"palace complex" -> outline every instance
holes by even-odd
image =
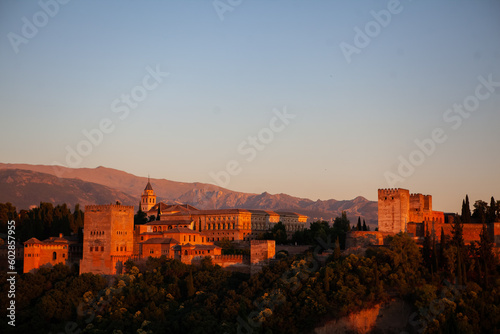
[[[158,201],[149,180],[140,199],[140,208],[149,218],[148,223],[134,225],[134,207],[122,205],[89,205],[85,207],[83,238],[83,245],[77,242],[76,237],[52,237],[43,241],[33,238],[25,242],[23,248],[24,272],[29,272],[45,264],[79,264],[81,273],[88,272],[111,275],[123,272],[123,265],[128,260],[140,261],[152,257],[164,256],[190,264],[196,264],[206,257],[210,257],[213,263],[224,267],[247,266],[251,272],[265,264],[275,255],[275,242],[267,240],[256,240],[269,231],[279,222],[283,222],[289,238],[294,232],[305,228],[307,216],[291,212],[279,212],[260,210],[234,209],[200,210],[188,204],[168,204]],[[414,238],[417,243],[421,243],[427,232],[438,241],[441,233],[450,236],[452,232],[453,221],[456,215],[432,210],[432,195],[411,194],[407,189],[378,189],[378,231],[352,231],[347,233],[346,248],[350,251],[361,250],[374,245],[384,245],[387,237],[404,231]],[[483,225],[475,223],[463,224],[463,235],[465,243],[478,242]],[[249,249],[250,256],[236,255],[222,255],[222,249],[217,244],[224,240],[231,241],[241,249]],[[500,221],[487,224],[488,231],[497,253],[500,248]]]
[[[88,272],[104,274],[122,273],[124,263],[129,259],[136,260],[164,256],[192,264],[200,262],[206,256],[211,257],[213,262],[225,267],[235,265],[248,265],[259,266],[274,257],[275,249],[274,241],[256,240],[258,236],[271,230],[275,224],[282,221],[289,236],[306,226],[307,216],[290,212],[278,212],[259,210],[231,209],[217,210],[200,210],[188,204],[166,204],[158,201],[149,180],[141,197],[140,209],[153,219],[142,225],[134,225],[134,207],[121,205],[90,205],[85,207],[83,243],[83,257],[80,263],[80,273]],[[239,255],[221,255],[221,249],[214,243],[224,240],[238,243],[251,249],[249,258]]]

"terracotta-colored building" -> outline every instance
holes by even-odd
[[[434,211],[432,207],[432,195],[411,194],[405,189],[398,188],[396,189],[378,189],[378,231],[382,233],[381,235],[393,234],[401,232],[406,232],[413,236],[417,241],[422,241],[427,231],[432,235],[439,239],[442,230],[446,236],[451,236],[454,216],[454,214],[445,214],[440,211]],[[472,223],[470,224],[463,224],[463,231],[464,241],[468,244],[473,241],[479,241],[483,225]],[[490,235],[491,240],[495,242],[496,246],[500,246],[500,222],[488,224],[487,228]],[[354,239],[356,234],[352,234],[350,239]],[[355,244],[355,240],[349,241]]]
[[[432,210],[432,195],[412,194],[406,189],[396,188],[398,189],[378,189],[378,227],[380,232],[394,233],[407,232],[409,223],[428,223],[432,222],[439,223],[445,223],[444,212]]]
[[[132,257],[134,249],[134,206],[112,205],[89,205],[85,207],[84,224],[83,257],[80,266],[80,273],[90,272],[110,275],[122,272],[124,262]]]
[[[173,204],[169,205],[161,202],[156,202],[156,197],[149,181],[141,197],[141,207],[146,203],[157,203],[150,207],[146,213],[147,217],[156,217],[160,214],[160,220],[155,222],[157,230],[162,229],[169,225],[182,225],[205,234],[209,241],[217,242],[226,239],[232,241],[248,241],[257,239],[260,235],[271,230],[275,224],[281,221],[285,226],[289,238],[295,232],[305,228],[308,217],[294,212],[278,212],[263,210],[231,209],[201,210],[187,204]],[[180,224],[183,220],[185,224]]]
[[[30,272],[44,265],[55,265],[59,263],[69,264],[69,242],[60,233],[59,237],[52,237],[43,241],[41,241],[36,238],[32,238],[24,242],[24,257],[23,272],[26,273]]]

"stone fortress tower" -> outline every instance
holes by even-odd
[[[444,213],[440,211],[434,211],[432,208],[432,196],[415,193],[410,194],[409,190],[399,188],[395,189],[378,189],[378,221],[379,231],[391,233],[408,232],[416,235],[421,234],[430,229],[436,224],[444,224],[445,220]],[[422,224],[426,224],[419,227],[414,224]],[[418,227],[421,231],[415,231]]]
[[[80,264],[80,273],[90,272],[109,275],[121,273],[123,263],[131,257],[133,253],[134,231],[134,207],[121,205],[85,205],[83,248],[83,258]]]
[[[406,232],[408,221],[409,223],[410,195],[409,190],[399,188],[395,189],[378,189],[378,227],[380,232],[386,232],[393,233]]]
[[[143,212],[148,212],[156,203],[156,196],[150,182],[150,181],[148,176],[148,182],[141,196],[141,201],[140,205]]]

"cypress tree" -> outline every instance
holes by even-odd
[[[445,262],[444,254],[444,250],[446,243],[446,235],[445,235],[443,227],[441,227],[440,243],[439,246],[440,246],[439,251],[439,262],[442,267]]]
[[[362,226],[363,230],[364,231],[368,231],[369,230],[364,219],[363,220],[363,228]]]
[[[161,206],[159,202],[158,205],[156,220],[158,221],[160,220],[161,212]]]
[[[358,231],[362,231],[362,227],[360,217],[358,217],[357,230]]]
[[[462,207],[462,215],[461,213],[462,222],[465,224],[469,224],[471,221],[471,214],[469,200],[468,195],[466,195],[466,198],[464,202],[463,200]]]
[[[190,272],[187,278],[186,277],[186,282],[187,296],[189,297],[193,296],[195,292],[193,276],[192,275],[192,271],[190,271]]]
[[[456,217],[453,224],[452,229],[452,241],[455,246],[461,250],[464,248],[463,229],[463,225],[460,218]]]
[[[487,217],[487,221],[488,223],[492,223],[496,221],[496,202],[493,196],[491,198],[490,205],[488,208]]]
[[[422,254],[424,262],[424,264],[427,268],[427,269],[431,270],[431,265],[432,267],[431,260],[431,241],[429,231],[427,230],[425,234],[424,241],[423,240]]]
[[[487,228],[486,224],[482,224],[484,225],[480,234],[479,250],[480,260],[480,265],[482,266],[484,275],[484,285],[486,289],[488,286],[488,275],[492,267],[494,267],[495,258],[493,253],[492,244]]]
[[[339,238],[338,235],[335,244],[335,246],[333,256],[334,260],[338,260],[341,256],[341,254]]]
[[[457,253],[457,284],[460,285],[466,283],[466,273],[464,259],[464,253],[465,245],[463,237],[463,225],[460,218],[456,216],[452,229],[452,244],[456,247]]]

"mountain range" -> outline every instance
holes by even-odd
[[[145,177],[141,177],[122,171],[105,167],[89,168],[69,168],[56,166],[23,164],[10,164],[0,163],[0,203],[10,202],[19,209],[27,209],[37,205],[41,202],[50,202],[54,204],[66,203],[73,207],[77,202],[81,205],[114,203],[118,201],[125,205],[133,205],[138,208],[141,194],[149,179]],[[170,203],[186,203],[201,209],[224,209],[228,208],[261,209],[280,211],[291,211],[307,215],[312,220],[321,218],[327,220],[340,216],[342,211],[345,211],[352,224],[356,223],[358,215],[365,219],[368,225],[375,227],[377,223],[377,203],[360,196],[350,200],[313,200],[291,196],[286,194],[270,194],[266,192],[259,194],[237,192],[210,184],[178,182],[164,179],[151,179],[151,183],[159,201]]]

